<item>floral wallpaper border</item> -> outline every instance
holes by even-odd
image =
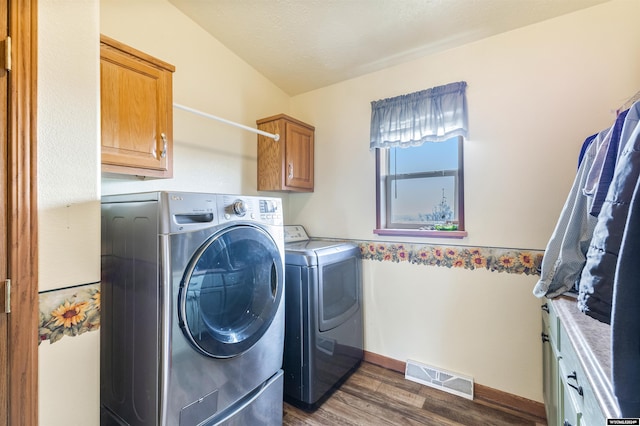
[[[486,247],[473,247],[364,241],[358,243],[364,260],[403,262],[421,265],[469,269],[485,269],[491,271],[531,275],[539,275],[543,251]],[[100,283],[93,283],[79,286],[43,292],[39,294],[40,323],[39,328],[39,344],[47,340],[51,345],[66,336],[77,336],[86,332],[99,330],[100,326]]]
[[[540,275],[540,268],[544,252],[540,250],[534,250],[506,248],[452,246],[421,244],[413,244],[378,242],[358,242],[363,259],[370,260],[398,262],[408,262],[413,264],[468,269],[486,269],[491,271],[530,275]]]
[[[55,343],[65,336],[77,336],[86,332],[98,330],[100,326],[100,282],[85,285],[39,293],[39,343],[48,340],[50,344]]]

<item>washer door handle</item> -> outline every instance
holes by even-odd
[[[271,273],[271,289],[272,299],[276,299],[278,287],[278,283],[277,268],[275,260],[272,262]]]

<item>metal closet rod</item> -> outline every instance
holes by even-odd
[[[269,137],[273,139],[277,142],[280,138],[280,134],[273,134],[238,123],[216,116],[182,105],[174,103],[172,107],[193,113],[201,116],[219,121],[237,127],[265,136]]]

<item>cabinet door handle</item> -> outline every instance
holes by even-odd
[[[293,178],[293,163],[289,163],[288,166],[288,178],[291,179]]]
[[[549,339],[549,335],[543,332],[541,334],[542,342],[545,343],[543,342],[547,342],[551,339]]]
[[[549,308],[547,303],[546,303],[541,306],[541,308],[542,310],[548,313],[549,313]]]
[[[163,142],[163,148],[160,154],[160,158],[165,158],[167,154],[168,143],[167,140],[165,133],[161,133],[161,138]]]
[[[567,383],[568,386],[576,390],[580,396],[583,396],[583,390],[582,386],[577,386],[570,383]]]
[[[570,380],[572,379],[576,381],[576,385],[569,383],[567,383],[568,386],[576,390],[580,396],[583,396],[583,387],[578,384],[577,373],[578,372],[574,371],[566,377],[568,378],[566,379]]]

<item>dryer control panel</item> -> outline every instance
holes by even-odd
[[[302,241],[306,241],[310,239],[306,231],[302,225],[285,225],[284,228],[284,239],[285,243],[289,243]]]

